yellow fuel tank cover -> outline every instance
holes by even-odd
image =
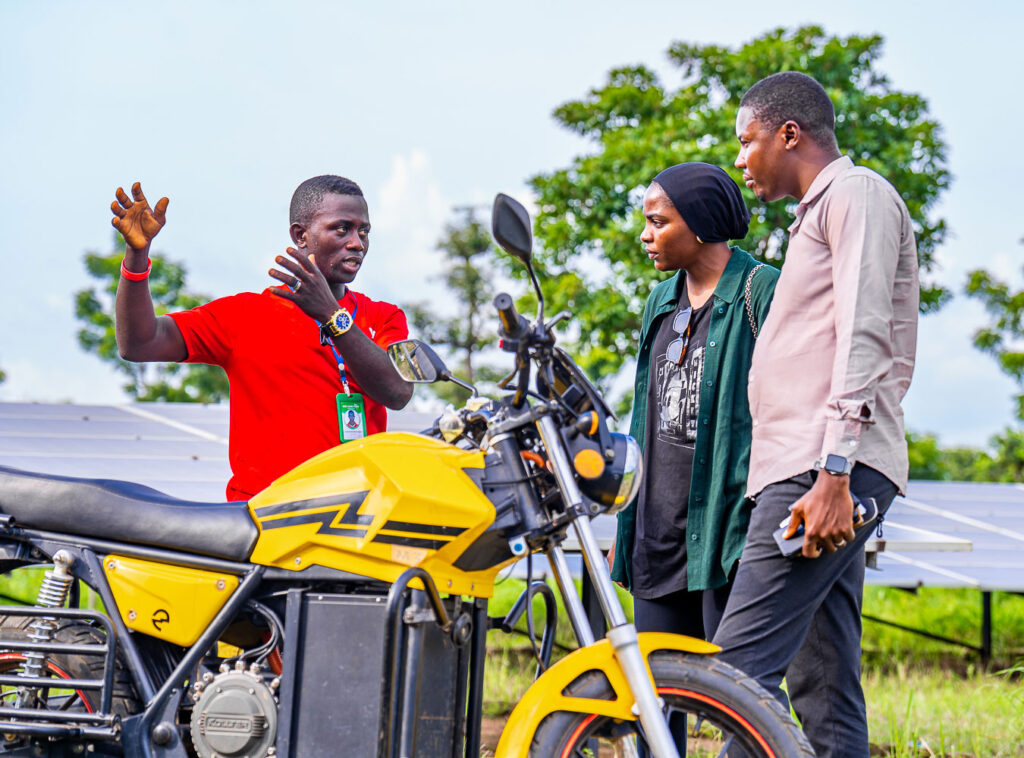
[[[121,616],[127,628],[182,646],[193,645],[238,586],[239,580],[235,575],[148,561],[125,556],[109,555],[103,560],[103,568]]]

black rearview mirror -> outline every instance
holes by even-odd
[[[532,227],[528,212],[519,202],[500,192],[495,198],[492,214],[492,234],[500,246],[507,252],[529,266],[532,256]]]
[[[449,372],[443,360],[425,343],[419,340],[411,339],[391,344],[387,349],[388,355],[394,367],[405,381],[412,383],[432,383],[447,377]]]

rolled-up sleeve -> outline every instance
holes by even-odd
[[[826,426],[820,455],[835,453],[855,462],[863,428],[875,422],[876,395],[880,380],[889,373],[893,363],[893,288],[901,247],[901,210],[898,200],[885,184],[870,176],[855,175],[844,177],[835,182],[827,199],[822,228],[833,257],[833,283],[836,343],[831,379],[831,391],[824,409]]]

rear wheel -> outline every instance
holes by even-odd
[[[754,681],[739,671],[713,658],[670,651],[658,651],[650,656],[651,670],[682,754],[682,739],[686,740],[686,756],[725,756],[731,753],[763,758],[813,758],[814,753],[806,738],[782,706]],[[616,755],[623,741],[635,741],[638,748],[645,749],[646,743],[636,721],[622,721],[593,714],[557,712],[545,717],[534,736],[530,754],[539,758],[593,758]],[[567,687],[567,693],[581,697],[610,699],[615,696],[606,677],[599,671],[589,671]]]
[[[44,662],[44,675],[58,679],[103,679],[103,658],[97,655],[48,654]],[[24,652],[4,650],[3,640],[27,640],[32,617],[0,616],[0,674],[15,674],[26,661]],[[93,713],[100,707],[100,692],[96,690],[74,690],[53,689],[43,692],[44,707],[52,710]],[[134,692],[129,672],[115,659],[112,713],[123,717],[142,711],[142,706]],[[90,625],[77,622],[59,622],[53,639],[60,643],[83,644],[102,644],[106,639],[104,633]],[[15,706],[19,688],[5,685],[0,690],[0,703],[6,707]]]

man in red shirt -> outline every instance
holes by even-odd
[[[402,409],[412,396],[412,387],[394,371],[384,347],[409,336],[405,314],[395,305],[373,300],[349,288],[367,254],[370,226],[366,202],[358,185],[340,176],[317,176],[302,183],[293,194],[290,210],[290,235],[295,246],[276,258],[269,275],[283,284],[258,293],[243,293],[218,299],[189,311],[157,317],[147,284],[150,244],[164,224],[168,199],[164,197],[151,208],[138,183],[133,185],[131,198],[119,187],[112,205],[113,224],[127,241],[116,300],[116,336],[121,357],[127,360],[199,362],[221,366],[228,374],[231,390],[229,457],[233,475],[227,487],[228,500],[247,500],[300,463],[340,442],[386,430],[386,408]]]

